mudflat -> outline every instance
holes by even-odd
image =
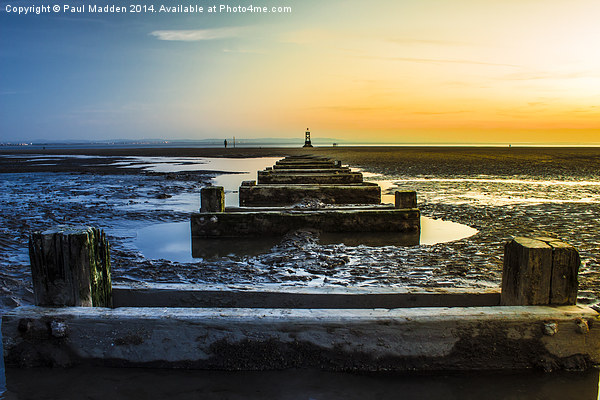
[[[442,147],[321,147],[309,148],[116,148],[50,149],[14,148],[0,150],[0,184],[2,203],[0,210],[0,307],[10,307],[31,302],[31,287],[27,254],[28,232],[59,224],[86,224],[106,229],[112,246],[113,278],[115,282],[143,281],[185,283],[275,283],[291,285],[424,286],[432,288],[462,287],[477,288],[499,287],[502,267],[503,244],[515,236],[552,236],[577,246],[582,259],[579,277],[580,302],[596,302],[600,296],[600,228],[597,217],[600,213],[600,148]],[[361,169],[368,180],[386,183],[384,195],[398,190],[417,190],[418,204],[423,216],[464,224],[479,230],[475,235],[459,240],[419,246],[372,246],[340,243],[324,244],[314,232],[291,233],[259,254],[242,257],[227,256],[216,259],[199,259],[190,263],[146,258],[133,242],[139,229],[154,224],[189,221],[189,215],[199,204],[199,187],[210,184],[219,171],[198,169],[178,172],[152,172],[143,167],[155,157],[167,157],[185,165],[197,157],[224,157],[228,158],[281,157],[306,153],[331,158]]]
[[[350,165],[390,174],[407,173],[418,175],[436,174],[451,175],[478,175],[482,174],[511,176],[524,175],[549,178],[558,176],[575,179],[600,177],[600,147],[415,147],[337,146],[339,147],[286,148],[174,148],[166,147],[126,148],[116,147],[112,148],[64,149],[0,149],[0,154],[23,155],[31,154],[46,155],[80,155],[110,157],[136,156],[141,157],[226,157],[231,158],[274,157],[303,154],[313,154],[338,160]],[[17,167],[8,160],[0,160],[0,168],[6,173]],[[54,171],[54,167],[39,168],[45,172]],[[35,166],[29,168],[18,172],[34,170]],[[74,163],[73,168],[82,168]]]

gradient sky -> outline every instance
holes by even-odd
[[[17,15],[6,12],[6,5],[48,4],[35,0],[0,1],[0,142],[61,139],[212,138],[302,137],[304,129],[310,126],[313,136],[365,142],[428,143],[600,143],[600,1],[596,0],[418,0],[333,1],[313,0],[267,0],[256,5],[292,6],[291,14],[129,14],[113,15],[71,14]],[[214,3],[201,0],[163,0],[163,5],[196,4],[207,7],[213,4],[239,4],[231,2]],[[73,4],[90,4],[89,0],[64,0]]]

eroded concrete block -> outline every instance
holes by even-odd
[[[311,199],[320,201],[326,204],[380,204],[381,200],[381,189],[378,185],[367,183],[352,185],[311,185],[307,184],[289,185],[271,185],[241,186],[239,189],[239,202],[240,206],[278,206],[291,205]]]
[[[358,172],[345,172],[334,170],[330,172],[323,172],[317,173],[315,172],[307,173],[303,171],[301,172],[287,173],[287,171],[282,173],[272,173],[268,171],[258,171],[258,184],[265,184],[325,184],[329,185],[334,184],[357,184],[363,182],[363,175]]]
[[[299,169],[336,169],[338,168],[335,164],[331,163],[288,163],[284,164],[276,164],[273,166],[273,170],[278,170]]]
[[[224,188],[220,186],[210,186],[208,187],[203,187],[201,190],[201,205],[200,212],[224,212],[225,205],[225,201]]]
[[[331,159],[319,157],[295,157],[287,157],[276,162],[276,165],[297,164],[320,164],[333,165],[335,164]]]
[[[279,308],[302,309],[355,309],[433,307],[453,307],[498,306],[500,302],[500,291],[496,289],[481,290],[463,289],[371,287],[293,287],[276,284],[250,285],[191,284],[138,283],[130,285],[123,284],[113,287],[114,307],[186,307],[209,308]]]
[[[191,215],[191,226],[192,236],[203,237],[228,237],[262,235],[281,235],[295,230],[310,228],[326,232],[420,232],[420,213],[418,209],[372,209],[338,210],[323,209],[321,210],[297,211],[292,210],[282,211],[271,211],[211,213],[199,213]]]
[[[395,191],[395,207],[400,209],[405,208],[417,208],[417,196],[416,191]]]
[[[259,173],[264,172],[275,174],[326,174],[343,173],[347,173],[351,172],[350,168],[344,167],[340,168],[318,168],[296,169],[292,168],[288,169],[280,169],[276,170],[267,168],[263,171],[259,171]]]

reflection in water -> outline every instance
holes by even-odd
[[[388,232],[384,233],[372,232],[361,232],[357,233],[319,233],[319,243],[326,245],[327,244],[335,244],[342,243],[348,246],[357,246],[362,245],[374,247],[387,246],[412,246],[419,245],[419,233],[398,233]]]
[[[162,259],[180,262],[193,262],[191,247],[191,233],[190,222],[186,221],[184,222],[166,223],[156,224],[140,229],[136,233],[135,245],[147,259]]]
[[[269,238],[203,239],[195,238],[192,242],[189,221],[178,223],[166,223],[149,226],[138,230],[135,244],[145,257],[151,259],[163,259],[180,262],[192,262],[196,258],[208,258],[232,255],[255,255],[268,252],[281,238]],[[224,186],[226,206],[238,206],[238,188],[244,180],[256,180],[257,171],[272,165],[281,158],[246,158],[238,159],[216,158],[197,158],[131,157],[131,163],[127,162],[121,163],[122,167],[141,166],[148,170],[158,172],[171,172],[201,170],[229,172],[236,172],[217,176],[212,180],[216,186]],[[420,236],[412,234],[369,233],[351,234],[320,234],[320,244],[343,243],[348,246],[366,245],[371,246],[386,246],[390,245],[401,246],[430,245],[459,240],[476,234],[478,230],[462,224],[422,217]],[[396,185],[390,180],[375,180],[382,187],[382,203],[394,203],[394,195],[390,193]],[[366,178],[373,179],[376,175],[362,172]]]
[[[472,236],[476,234],[478,230],[463,224],[425,217],[421,217],[420,221],[421,225],[420,245],[432,245],[440,243],[444,243],[458,240]]]
[[[419,193],[419,197],[426,202],[438,202],[456,204],[476,204],[480,206],[508,206],[522,204],[596,204],[600,201],[600,181],[577,181],[552,179],[548,180],[511,179],[507,178],[472,178],[468,177],[450,178],[441,178],[435,177],[419,178],[413,177],[407,178],[381,179],[385,177],[378,174],[363,172],[365,180],[379,184],[382,188],[382,202],[393,203],[393,192],[399,188],[413,189],[417,186]]]
[[[147,259],[163,259],[179,262],[193,262],[195,258],[211,258],[231,255],[242,256],[251,256],[266,253],[281,240],[281,236],[272,237],[264,236],[252,238],[191,238],[190,221],[156,224],[138,230],[134,244]],[[323,233],[319,235],[319,243],[324,244],[330,244],[343,243],[347,246],[401,246],[430,245],[458,240],[474,235],[478,231],[468,226],[452,222],[421,217],[421,234],[379,233]]]
[[[281,237],[224,238],[208,238],[192,237],[191,241],[192,245],[191,253],[193,258],[215,258],[229,256],[253,256],[266,253],[281,241]]]
[[[465,399],[512,399],[516,400],[535,399],[562,400],[567,399],[598,400],[598,369],[582,373],[538,373],[532,372],[514,373],[469,373],[447,375],[441,374],[419,375],[338,373],[309,370],[267,371],[240,371],[236,372],[135,369],[77,368],[73,369],[7,369],[8,398],[31,399],[142,399],[146,400],[174,398],[179,399],[346,399],[442,399],[446,400]]]
[[[262,170],[275,164],[282,157],[238,158],[218,158],[196,157],[182,157],[178,158],[170,157],[124,157],[128,160],[112,164],[126,168],[142,168],[148,171],[165,173],[169,172],[202,171],[227,172],[214,177],[213,182],[215,186],[223,186],[225,190],[225,206],[238,206],[239,202],[238,189],[242,181],[257,179],[257,171]]]

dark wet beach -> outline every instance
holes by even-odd
[[[513,236],[545,235],[557,237],[576,246],[581,253],[580,297],[596,298],[600,292],[599,263],[600,224],[596,217],[600,210],[600,175],[589,166],[598,160],[599,150],[583,149],[580,163],[576,158],[578,149],[515,149],[518,155],[510,158],[507,149],[455,149],[433,150],[397,149],[341,148],[310,150],[340,159],[365,171],[367,179],[381,182],[387,194],[398,188],[417,191],[422,214],[427,217],[460,223],[478,230],[477,234],[460,240],[421,246],[365,246],[354,242],[328,243],[315,232],[297,232],[267,245],[266,249],[245,255],[235,254],[179,262],[175,260],[147,258],[136,242],[138,233],[150,229],[160,230],[160,224],[186,223],[190,213],[199,207],[199,188],[209,184],[222,184],[219,179],[242,179],[244,157],[294,153],[297,149],[241,149],[235,153],[221,153],[215,149],[186,149],[174,158],[161,158],[162,149],[127,150],[132,154],[149,153],[138,157],[97,153],[103,151],[91,149],[87,155],[12,155],[0,157],[0,167],[3,172],[0,216],[2,257],[1,288],[4,308],[31,302],[27,249],[28,232],[59,224],[86,224],[101,227],[108,232],[112,247],[114,282],[134,281],[230,283],[276,283],[300,285],[351,285],[453,287],[487,288],[499,286],[502,264],[503,244]],[[201,167],[190,153],[233,156],[228,169],[222,165]],[[261,161],[244,171],[254,177]],[[262,164],[269,165],[277,158],[266,158]],[[168,172],[174,163],[178,172]],[[508,175],[508,166],[516,172]]]
[[[299,152],[295,149],[238,149],[227,154],[221,149],[148,149],[80,150],[68,157],[51,154],[0,154],[0,300],[4,310],[32,301],[27,245],[29,232],[60,224],[87,224],[105,229],[112,245],[113,282],[254,283],[275,283],[287,285],[402,286],[498,288],[501,276],[503,244],[512,237],[538,235],[557,237],[576,246],[581,253],[580,298],[582,302],[596,302],[600,295],[600,158],[600,149],[510,149],[439,149],[315,148],[313,153],[338,159],[366,172],[369,180],[382,182],[390,194],[395,188],[418,191],[419,206],[424,216],[464,224],[477,230],[476,234],[460,240],[418,246],[370,245],[328,243],[315,232],[305,231],[292,233],[257,252],[244,254],[226,254],[183,262],[147,256],[137,243],[139,231],[187,223],[190,214],[199,207],[199,188],[238,175],[240,168],[203,169],[186,157],[229,157],[242,160],[246,157],[281,157]],[[250,374],[235,379],[257,379],[250,384],[251,393],[221,395],[222,388],[217,383],[200,392],[212,398],[260,398],[262,394],[274,394],[257,383],[265,376],[252,378]],[[338,384],[316,392],[312,398],[348,396],[341,388],[348,377],[333,378]],[[14,371],[7,375],[20,389],[20,398],[28,398],[26,384],[31,378],[26,372]],[[123,396],[129,390],[110,370],[101,381],[114,383],[112,390],[98,392]],[[182,166],[178,172],[150,171],[142,168],[164,162],[163,156],[178,157],[168,161]],[[385,378],[362,378],[358,393],[370,384],[384,385],[380,392],[384,398],[397,390],[397,384],[368,381]],[[452,382],[430,396],[447,393],[451,399],[457,388],[463,387],[461,394],[472,393],[464,388],[470,380]],[[586,385],[588,398],[597,398],[597,372]],[[517,392],[506,394],[511,398],[527,398],[532,392],[524,382]],[[299,383],[295,394],[277,393],[278,398],[297,398],[296,393],[312,393]],[[200,389],[186,382],[182,397],[190,396]],[[165,373],[169,382],[188,379],[189,375]],[[543,389],[548,393],[562,393],[563,399],[572,387],[563,383],[563,390]],[[148,387],[147,373],[143,376],[140,388]],[[43,382],[46,372],[41,371],[38,378]],[[289,379],[283,372],[278,379]]]

